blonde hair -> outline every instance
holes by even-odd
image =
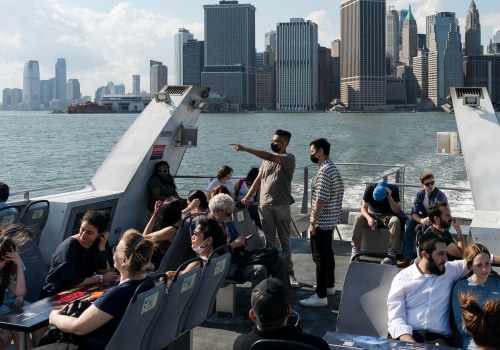
[[[144,238],[141,233],[134,229],[129,229],[122,235],[122,241],[124,241],[125,249],[125,253],[128,258],[127,270],[132,274],[147,273],[154,270],[154,266],[151,260],[154,250],[154,243],[150,239]]]
[[[475,257],[483,253],[488,254],[486,255],[490,256],[490,252],[486,246],[480,243],[476,243],[467,247],[464,252],[464,259],[466,260],[467,266],[469,269],[472,267]]]

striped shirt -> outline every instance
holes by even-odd
[[[340,217],[344,192],[344,185],[340,173],[337,168],[329,158],[320,164],[317,176],[313,178],[311,186],[312,190],[311,198],[313,206],[317,198],[324,202],[324,206],[317,221],[317,225],[320,229],[327,230],[334,229],[336,225],[340,223]]]

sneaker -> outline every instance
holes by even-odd
[[[326,297],[322,298],[319,298],[315,292],[313,295],[306,299],[300,300],[300,305],[305,306],[309,306],[313,307],[320,306],[324,306],[328,305],[328,301]]]
[[[297,280],[294,275],[289,275],[290,284],[292,288],[299,288],[300,286],[300,284]]]
[[[398,260],[397,265],[400,268],[404,268],[409,266],[412,261],[412,259],[410,258],[403,258],[402,260]]]
[[[360,252],[360,251],[357,247],[353,246],[352,245],[351,260],[351,261],[359,261],[359,257],[358,257],[354,260],[353,260],[354,256]]]
[[[332,296],[335,295],[336,291],[334,287],[330,287],[329,289],[328,287],[326,292],[328,296]],[[313,288],[314,291],[316,291],[317,287],[317,285],[314,285]]]

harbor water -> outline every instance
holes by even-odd
[[[437,155],[436,147],[437,132],[456,131],[456,123],[453,115],[440,112],[410,113],[290,113],[201,114],[198,123],[198,146],[187,150],[177,175],[215,176],[218,166],[226,164],[233,168],[235,177],[243,177],[251,167],[261,165],[259,159],[245,152],[236,152],[228,144],[234,142],[254,148],[269,150],[274,130],[283,129],[290,131],[292,136],[288,151],[296,156],[297,169],[294,180],[294,196],[299,204],[303,183],[303,168],[309,166],[309,176],[315,175],[316,169],[309,160],[309,142],[316,137],[326,137],[332,145],[330,156],[337,163],[367,163],[405,166],[405,183],[418,184],[420,173],[431,172],[435,175],[437,187],[469,188],[463,157]],[[2,153],[0,160],[0,181],[8,183],[13,192],[67,185],[89,181],[108,153],[137,116],[136,114],[90,114],[84,115],[50,114],[46,112],[4,112],[0,113],[0,142]],[[386,167],[366,167],[355,165],[338,165],[346,185],[344,207],[359,208],[364,187],[363,180],[386,171]],[[470,192],[446,190],[454,215],[470,217],[472,208]],[[184,196],[192,189],[205,189],[208,179],[196,180],[178,179],[179,193]],[[409,212],[411,199],[416,189],[408,188],[405,193],[405,211]],[[116,169],[116,176],[120,176],[120,169]]]

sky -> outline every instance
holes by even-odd
[[[82,94],[94,97],[95,90],[111,81],[116,84],[124,83],[127,94],[132,90],[132,75],[141,74],[141,90],[149,91],[149,59],[161,61],[169,68],[169,83],[174,83],[174,36],[180,28],[186,28],[199,40],[203,40],[204,24],[203,4],[217,4],[219,1],[201,0],[128,0],[0,0],[0,13],[4,14],[0,23],[0,90],[7,88],[22,88],[23,68],[27,60],[38,60],[41,80],[49,79],[55,76],[55,65],[57,58],[66,58],[67,79],[79,79]],[[239,0],[240,5],[250,3],[256,7],[256,51],[264,51],[264,33],[276,29],[276,23],[287,22],[292,18],[302,18],[318,23],[319,45],[330,47],[331,42],[340,37],[340,0],[261,0],[245,1]],[[397,10],[406,9],[410,3],[420,33],[425,33],[425,16],[441,11],[455,12],[459,22],[463,40],[466,14],[471,0],[386,0],[387,7],[392,6]],[[479,11],[482,33],[482,44],[486,47],[492,37],[500,27],[500,7],[497,0],[474,0]]]

